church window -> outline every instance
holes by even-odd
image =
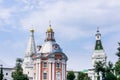
[[[47,78],[47,73],[43,73],[43,79],[46,80]]]
[[[49,32],[48,34],[48,38],[51,38],[51,34]]]
[[[56,67],[59,68],[60,68],[60,63],[56,63]]]
[[[43,67],[46,68],[47,66],[47,62],[43,62]]]
[[[5,74],[8,75],[8,73]]]

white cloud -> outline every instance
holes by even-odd
[[[37,27],[36,29],[41,29],[41,31],[44,31],[47,26],[49,20],[52,20],[53,24],[54,22],[56,26],[54,27],[58,27],[55,29],[60,32],[60,31],[64,31],[66,34],[61,36],[64,36],[62,37],[70,38],[69,35],[71,35],[71,38],[75,39],[81,35],[82,33],[82,36],[87,36],[86,33],[90,33],[93,31],[83,30],[86,32],[84,32],[79,28],[82,27],[87,27],[84,25],[88,24],[87,26],[92,28],[96,27],[100,25],[100,26],[104,26],[106,28],[105,24],[112,24],[111,22],[117,18],[117,20],[119,16],[120,17],[118,14],[116,16],[115,14],[117,10],[116,11],[116,7],[120,8],[118,7],[120,7],[118,4],[120,4],[112,0],[108,1],[109,2],[101,0],[97,1],[91,0],[93,1],[80,1],[82,0],[74,1],[66,1],[60,0],[62,1],[58,1],[51,3],[46,3],[43,0],[39,6],[41,7],[41,10],[35,10],[29,14],[26,18],[22,19],[21,18],[21,22],[22,26],[27,26],[22,28],[25,28],[29,26],[33,25]],[[65,25],[62,25],[60,24],[64,24],[65,22]],[[60,30],[60,28],[62,29],[64,30]],[[40,6],[43,5],[45,6]],[[110,16],[113,15],[115,16]],[[93,25],[95,26],[90,26]],[[71,33],[73,32],[74,34]],[[114,3],[111,3],[112,2]],[[116,5],[117,3],[117,6]],[[108,23],[109,22],[111,23]],[[70,24],[72,25],[69,25]],[[62,26],[59,26],[60,25]],[[81,26],[82,25],[84,26]]]
[[[10,26],[11,25],[16,23],[17,22],[13,22],[13,17],[15,9],[14,7],[7,8],[0,6],[0,31],[10,32],[8,31],[11,31],[5,28],[9,25],[9,29],[10,28],[13,28],[13,26]]]

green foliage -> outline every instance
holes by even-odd
[[[119,60],[117,61],[120,61],[120,43],[118,43],[119,45],[118,49],[117,47],[118,52],[115,54],[117,55]]]
[[[98,74],[97,79],[98,80],[100,80],[100,76]]]
[[[112,62],[109,61],[107,66],[106,67],[106,80],[117,80],[117,78],[114,74],[114,68]]]
[[[97,75],[97,80],[101,80],[100,79],[99,73],[101,72],[102,74],[102,78],[105,78],[105,70],[104,65],[106,64],[101,61],[97,62],[96,61],[95,68],[95,72],[96,72],[98,76]]]
[[[105,70],[104,66],[103,68],[104,64],[102,61],[98,61],[100,62],[96,62],[95,67],[95,72],[104,72]]]
[[[79,72],[78,76],[78,80],[83,80],[84,78],[84,73],[83,72]]]
[[[112,72],[108,72],[107,74],[106,72],[106,80],[117,80],[117,78]]]
[[[78,76],[78,80],[91,80],[88,76],[88,74],[81,72],[79,72]]]
[[[109,61],[108,64],[108,66],[106,66],[106,72],[110,72],[114,73],[113,63]]]
[[[118,77],[117,80],[120,80],[120,77]]]
[[[19,57],[16,61],[15,71],[12,73],[13,80],[29,80],[27,75],[23,74],[22,63],[22,59],[20,58]]]
[[[117,77],[118,76],[120,76],[120,43],[118,43],[119,45],[118,49],[117,47],[118,52],[115,54],[118,56],[118,60],[115,65],[115,69]]]
[[[4,75],[3,74],[3,69],[1,64],[0,73],[0,80],[3,80]]]
[[[115,66],[115,70],[117,75],[120,75],[120,61],[119,61],[117,62],[116,62]]]
[[[68,71],[67,76],[67,80],[74,80],[75,78],[74,72],[72,71]]]

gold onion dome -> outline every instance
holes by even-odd
[[[30,32],[34,32],[34,29],[30,29]]]
[[[34,26],[32,25],[30,29],[30,32],[33,33],[34,33]]]
[[[51,28],[51,24],[47,30],[47,32],[53,32],[53,29]]]

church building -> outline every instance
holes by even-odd
[[[51,29],[51,25],[49,25],[49,27],[46,32],[46,37],[43,44],[44,45],[38,46],[38,50],[36,52],[36,49],[34,37],[34,30],[30,30],[31,33],[30,38],[28,43],[28,47],[26,52],[24,60],[23,65],[24,74],[27,74],[29,78],[29,80],[66,80],[66,74],[67,60],[68,60],[67,56],[63,52],[60,46],[56,41],[54,37],[54,32],[52,28]]]

